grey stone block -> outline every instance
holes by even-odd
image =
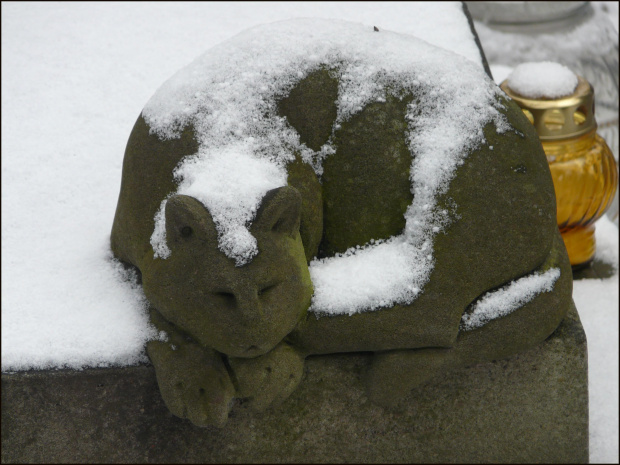
[[[567,318],[551,337],[539,347],[509,359],[481,364],[443,374],[417,388],[391,412],[368,402],[361,380],[370,359],[369,353],[310,357],[307,361],[305,377],[300,386],[287,401],[260,414],[251,413],[241,402],[233,408],[229,422],[223,429],[195,427],[188,421],[173,417],[162,402],[152,366],[64,371],[26,372],[2,375],[2,462],[389,462],[396,463],[471,462],[584,463],[588,461],[588,410],[586,337],[576,311],[571,309]]]

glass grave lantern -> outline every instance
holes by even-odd
[[[594,90],[588,81],[577,75],[577,86],[571,94],[556,98],[528,98],[519,94],[508,86],[510,78],[501,83],[502,90],[519,105],[537,131],[548,160],[555,188],[557,207],[557,221],[566,246],[573,270],[581,269],[591,263],[595,252],[594,222],[601,217],[612,203],[618,184],[618,170],[612,153],[604,139],[597,134],[597,124],[595,118]]]

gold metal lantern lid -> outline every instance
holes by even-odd
[[[597,125],[594,115],[594,91],[591,85],[582,76],[577,76],[578,84],[572,94],[559,98],[553,99],[544,97],[536,99],[528,98],[520,95],[508,86],[508,80],[503,81],[500,88],[521,107],[524,113],[535,127],[541,141],[552,141],[577,137],[596,129]]]

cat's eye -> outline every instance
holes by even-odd
[[[184,226],[180,231],[182,237],[186,237],[186,238],[191,236],[193,232],[192,228],[188,226]]]
[[[263,288],[258,291],[258,296],[261,296],[266,294],[270,291],[277,287],[277,284],[271,284],[273,285],[269,285]]]
[[[228,307],[234,307],[236,304],[236,298],[234,294],[229,292],[214,292],[213,295],[214,296],[219,299],[220,302],[224,304]]]

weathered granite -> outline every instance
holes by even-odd
[[[2,375],[2,462],[397,462],[405,463],[462,462],[582,463],[588,461],[588,407],[586,338],[574,306],[564,322],[543,344],[509,359],[481,364],[444,373],[416,388],[390,412],[368,401],[361,381],[371,360],[368,354],[316,356],[307,360],[304,379],[297,390],[282,404],[260,413],[250,413],[244,404],[235,404],[225,428],[199,428],[172,415],[161,400],[152,366],[64,371],[26,372]]]

